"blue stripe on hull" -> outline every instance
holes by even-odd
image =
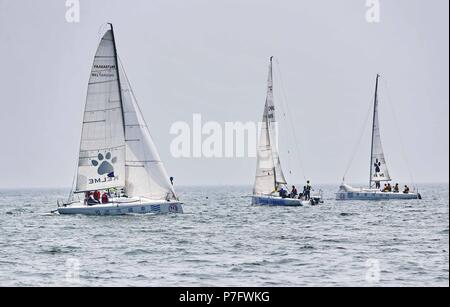
[[[286,199],[274,197],[253,196],[252,199],[252,204],[254,205],[269,206],[301,206],[303,205],[301,201],[297,199]]]
[[[183,213],[182,203],[162,203],[160,204],[127,204],[100,206],[75,206],[61,207],[57,209],[60,214],[73,214],[106,216],[110,216],[132,214],[145,214],[152,213],[156,214],[161,213]]]

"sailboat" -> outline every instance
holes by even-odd
[[[74,186],[68,201],[58,201],[57,211],[61,214],[114,215],[156,213],[183,213],[182,203],[178,199],[173,187],[171,178],[169,178],[152,139],[147,125],[140,110],[123,67],[118,58],[113,26],[108,23],[108,28],[101,39],[95,55],[88,87],[83,121],[78,163]]]
[[[290,194],[287,181],[284,175],[277,147],[278,143],[278,135],[277,124],[275,114],[275,110],[273,86],[273,57],[270,57],[269,72],[267,87],[267,94],[261,127],[259,143],[257,149],[257,168],[253,190],[252,203],[254,205],[285,206],[301,206],[309,204],[314,205],[322,202],[322,198],[319,194],[311,196],[309,200],[296,197],[281,197],[279,192],[281,188],[288,193],[285,194]]]
[[[387,166],[381,140],[379,117],[379,101],[378,96],[380,75],[377,73],[376,81],[374,103],[373,112],[372,135],[370,163],[369,188],[355,188],[345,183],[345,177],[342,183],[339,190],[336,194],[336,200],[402,200],[421,199],[421,195],[417,192],[408,189],[395,191],[394,190],[387,192],[381,190],[381,183],[387,183],[392,181]]]

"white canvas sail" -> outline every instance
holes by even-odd
[[[254,194],[259,194],[268,195],[275,191],[278,184],[287,184],[281,167],[280,159],[277,148],[278,144],[277,137],[277,125],[275,115],[275,111],[273,89],[273,83],[272,60],[270,61],[269,71],[267,95],[264,113],[262,123],[260,141],[258,146],[257,169],[254,190]]]
[[[257,168],[254,187],[254,194],[257,195],[261,194],[266,195],[271,194],[275,189],[275,166],[271,147],[267,118],[267,107],[264,113],[261,129],[260,141],[258,145],[257,152]]]
[[[176,198],[174,190],[169,178],[152,139],[147,125],[140,110],[127,77],[122,65],[119,65],[120,71],[122,90],[123,104],[125,123],[126,165],[125,163],[126,175],[126,192],[129,197],[140,196],[156,200],[171,199]]]
[[[112,30],[108,30],[101,40],[95,56],[88,87],[82,129],[76,187],[76,192],[88,191],[118,187],[123,187],[125,183],[125,148],[123,118],[119,85],[116,52],[113,34]]]
[[[374,182],[389,181],[391,180],[387,166],[383,150],[381,139],[379,122],[378,113],[378,80],[379,76],[377,76],[377,81],[374,108],[373,122],[372,141],[371,167],[371,185],[373,181]]]

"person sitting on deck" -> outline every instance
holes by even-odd
[[[100,191],[96,190],[93,194],[94,199],[95,199],[99,204],[101,199],[101,195]]]
[[[109,197],[107,193],[106,192],[104,193],[103,194],[101,198],[103,204],[105,204],[109,203]]]
[[[303,187],[303,191],[299,193],[298,192],[298,197],[297,198],[301,200],[303,200],[306,187]]]
[[[89,197],[87,201],[87,205],[90,206],[96,205],[100,203],[100,202],[95,199],[93,193],[90,192],[89,195]]]
[[[387,189],[388,187],[388,192],[392,192],[392,187],[390,183],[388,183]]]
[[[397,182],[394,187],[393,193],[394,192],[395,193],[399,193],[399,185]]]
[[[298,192],[295,186],[292,186],[291,195],[290,194],[291,198],[297,198],[298,194]]]
[[[383,190],[381,191],[385,193],[388,192],[388,186],[389,185],[385,184]]]
[[[128,198],[128,196],[124,188],[122,188],[120,192],[120,197],[127,198]]]
[[[279,196],[282,198],[287,198],[287,192],[282,186],[279,191]]]
[[[410,191],[410,189],[406,184],[403,192],[404,194],[408,194]]]

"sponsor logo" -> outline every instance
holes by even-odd
[[[112,155],[109,151],[105,154],[99,153],[96,159],[91,160],[92,166],[96,167],[98,175],[103,176],[103,177],[89,179],[89,184],[96,184],[108,182],[115,181],[119,179],[115,174],[113,165],[117,162],[117,158],[112,156]]]
[[[173,212],[174,213],[178,212],[178,206],[176,205],[170,205],[169,208],[169,212]]]
[[[94,68],[99,69],[114,69],[117,67],[113,64],[94,64]]]
[[[104,155],[101,153],[98,154],[98,160],[92,160],[91,162],[94,167],[97,167],[97,172],[99,175],[103,175],[107,174],[109,178],[115,177],[114,174],[114,169],[113,164],[117,163],[117,158],[112,156],[110,152],[108,152]]]

